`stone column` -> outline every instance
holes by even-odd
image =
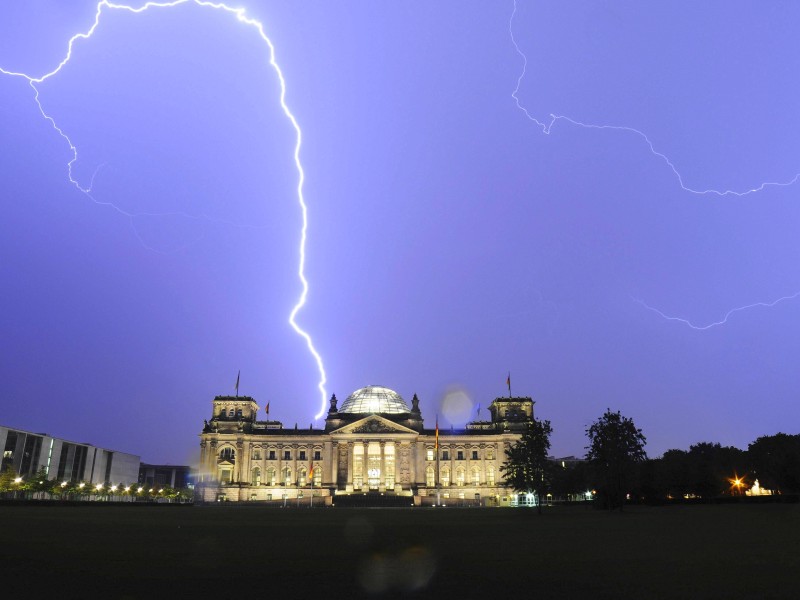
[[[385,449],[386,441],[379,441],[380,449],[380,469],[379,490],[385,491],[386,487],[385,455]]]
[[[369,456],[368,452],[369,448],[369,442],[364,440],[363,445],[362,475],[362,491],[365,487],[369,490],[369,466]],[[368,484],[365,486],[364,484]]]
[[[354,443],[346,442],[348,460],[347,477],[347,484],[352,492],[353,480],[354,453]]]
[[[335,441],[326,443],[326,452],[328,453],[330,466],[329,470],[330,480],[327,484],[333,487],[337,486],[338,468],[339,448],[337,440]],[[323,485],[326,485],[325,479],[323,477]]]

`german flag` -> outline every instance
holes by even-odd
[[[439,440],[439,434],[438,419],[438,415],[436,416],[435,437],[435,449],[438,450]]]

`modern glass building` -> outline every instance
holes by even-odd
[[[0,425],[0,448],[3,448],[1,471],[11,467],[20,477],[26,477],[44,470],[48,479],[57,479],[70,482],[103,483],[136,483],[139,472],[140,457],[127,453],[99,448],[90,444],[72,442],[43,433],[35,433]]]

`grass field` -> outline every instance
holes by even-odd
[[[526,509],[266,509],[253,506],[163,507],[109,506],[0,506],[0,597],[57,598],[257,598],[351,598],[374,597],[460,598],[800,598],[800,505],[764,505],[631,507],[623,514],[594,511],[587,507],[550,507],[540,516]]]

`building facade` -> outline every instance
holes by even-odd
[[[509,503],[509,490],[504,488],[501,468],[505,459],[505,450],[518,440],[521,432],[533,418],[533,400],[528,397],[496,398],[489,407],[490,420],[469,422],[464,429],[425,429],[417,395],[413,397],[410,408],[400,395],[386,387],[368,386],[355,391],[338,407],[336,396],[332,396],[324,428],[287,429],[278,421],[256,419],[259,408],[254,398],[222,396],[214,398],[211,419],[206,421],[201,435],[201,465],[197,493],[197,501],[257,501],[277,503],[330,504],[357,495],[403,498],[416,505],[478,504],[485,505]]]
[[[8,468],[12,469],[23,478],[44,470],[48,479],[57,479],[70,482],[84,482],[93,484],[120,483],[128,484],[136,482],[139,474],[140,456],[101,448],[88,444],[71,442],[42,433],[36,433],[0,426],[0,445],[3,449],[1,472]]]

